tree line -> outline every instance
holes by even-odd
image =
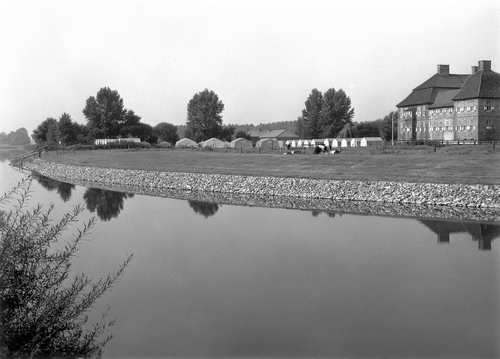
[[[167,122],[162,122],[153,127],[141,121],[141,117],[132,110],[124,108],[124,101],[116,90],[104,86],[95,95],[88,98],[82,111],[87,121],[85,125],[79,124],[72,120],[70,114],[64,113],[57,119],[50,117],[43,121],[33,132],[31,136],[36,143],[58,143],[62,145],[81,144],[93,144],[96,138],[138,138],[149,143],[155,143],[164,141],[174,144],[183,136],[198,142],[214,137],[227,141],[241,137],[248,137],[248,132],[253,129],[267,130],[282,129],[296,133],[300,138],[353,137],[374,137],[379,136],[390,141],[392,134],[392,119],[397,120],[397,112],[392,112],[382,119],[360,123],[352,121],[354,113],[350,98],[342,89],[329,88],[324,94],[317,89],[313,89],[305,102],[305,106],[297,120],[255,125],[224,125],[222,116],[225,106],[214,91],[207,89],[195,94],[187,105],[187,117],[185,125],[176,126]],[[24,128],[8,135],[0,132],[0,141],[26,142],[29,138]],[[397,130],[393,133],[397,137]]]

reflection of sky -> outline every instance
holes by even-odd
[[[142,196],[124,199],[120,215],[109,222],[99,222],[75,259],[75,271],[85,271],[96,278],[116,269],[127,253],[134,253],[134,258],[121,281],[98,302],[92,313],[95,318],[111,303],[111,317],[116,317],[115,338],[106,346],[105,356],[227,356],[325,356],[348,357],[379,356],[412,357],[464,356],[469,357],[498,356],[499,318],[499,255],[498,240],[492,241],[492,251],[480,251],[468,232],[451,232],[449,245],[437,245],[435,232],[416,220],[347,215],[330,217],[322,213],[315,217],[310,212],[221,205],[216,214],[206,218],[198,214],[184,201]],[[55,192],[44,192],[34,183],[34,201],[56,201],[57,212],[83,201],[84,188],[77,186],[69,203],[58,202]],[[92,215],[85,211],[83,219]]]

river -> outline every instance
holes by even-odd
[[[409,218],[235,205],[164,198],[89,188],[42,178],[33,180],[31,203],[55,203],[55,219],[78,203],[86,206],[81,221],[96,216],[100,219],[74,261],[74,272],[84,271],[97,278],[114,271],[130,252],[135,256],[120,282],[98,302],[91,312],[95,319],[110,305],[110,316],[117,319],[112,331],[115,337],[105,348],[104,357],[340,357],[347,358],[370,357],[498,357],[500,332],[500,239],[500,223],[458,219]],[[25,176],[3,160],[0,164],[1,174],[0,190],[4,192]]]

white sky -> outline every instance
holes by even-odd
[[[187,104],[194,94],[207,88],[214,91],[225,105],[223,124],[253,124],[293,120],[300,116],[306,99],[313,87],[325,92],[328,88],[343,89],[351,99],[355,112],[354,121],[372,121],[386,115],[417,86],[435,73],[437,64],[449,64],[451,73],[467,73],[480,60],[491,60],[493,70],[500,73],[500,0],[464,1],[354,1],[278,0],[252,1],[193,0],[189,1],[32,1],[2,0],[0,14],[0,131],[8,133],[24,126],[30,134],[47,117],[59,118],[64,111],[79,123],[87,123],[82,111],[89,96],[95,96],[100,87],[108,87],[119,92],[127,108],[135,111],[144,122],[153,126],[163,121],[178,125],[185,124]]]

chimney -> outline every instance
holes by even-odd
[[[491,60],[482,60],[480,61],[479,62],[479,70],[491,70]]]
[[[441,75],[449,75],[449,65],[438,64],[437,67],[437,73]]]
[[[478,66],[471,66],[471,73],[473,74],[477,72],[478,70]]]

